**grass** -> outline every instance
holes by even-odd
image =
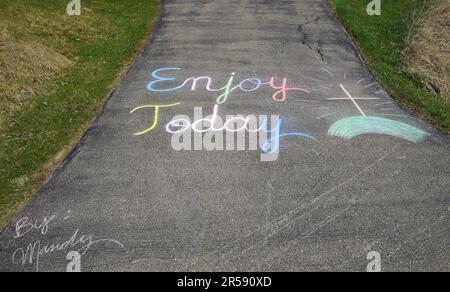
[[[1,0],[0,7],[2,14],[0,21],[0,34],[4,37],[0,41],[0,54],[22,54],[15,64],[17,71],[23,70],[22,79],[0,75],[3,86],[9,85],[10,91],[8,97],[0,100],[1,115],[3,124],[0,128],[0,227],[4,226],[24,205],[82,134],[101,108],[112,89],[142,44],[157,16],[159,6],[157,0],[82,0],[83,9],[81,16],[66,16],[66,6],[70,1],[42,0],[37,1],[21,0]],[[34,58],[26,63],[20,60],[30,55],[25,53],[29,47],[41,48],[44,56],[55,56],[55,60],[64,60],[63,65],[57,66],[52,62],[46,67],[46,62],[40,63]],[[33,74],[31,66],[39,73],[47,72],[46,78],[41,78],[41,74]],[[4,64],[9,58],[3,58],[2,66],[11,68],[10,64]],[[17,50],[4,50],[7,45]]]
[[[421,18],[419,22],[419,28],[416,34],[409,40],[409,46],[406,51],[406,58],[408,65],[408,71],[419,75],[423,79],[423,83],[429,91],[432,91],[450,103],[450,8],[450,1],[446,0],[429,0],[430,5],[426,12]]]
[[[422,118],[432,123],[446,133],[450,133],[450,104],[441,97],[427,90],[420,75],[410,73],[406,70],[408,66],[404,53],[408,46],[408,42],[417,30],[417,19],[425,10],[428,4],[426,0],[398,0],[382,1],[382,16],[369,16],[365,10],[370,0],[330,0],[337,14],[349,32],[355,39],[374,76],[386,89],[392,95],[406,107],[415,112]]]

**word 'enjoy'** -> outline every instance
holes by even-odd
[[[147,85],[147,89],[152,92],[171,92],[179,90],[183,88],[190,83],[192,84],[190,90],[192,91],[196,91],[200,81],[206,82],[205,89],[211,92],[217,92],[221,93],[216,99],[217,104],[222,104],[227,101],[231,93],[237,90],[244,92],[254,92],[266,85],[269,85],[272,89],[276,90],[272,96],[272,100],[280,102],[287,100],[287,93],[290,91],[300,91],[306,93],[311,93],[307,90],[302,88],[291,88],[287,86],[288,81],[287,78],[282,78],[282,81],[277,84],[275,77],[271,77],[268,82],[264,82],[260,79],[255,77],[243,79],[235,86],[235,78],[236,74],[233,72],[225,86],[217,89],[211,88],[212,78],[208,76],[191,77],[184,80],[183,84],[164,88],[161,83],[169,83],[172,81],[176,81],[177,79],[173,77],[164,77],[159,75],[160,72],[169,71],[175,71],[182,70],[179,68],[162,68],[156,70],[151,73],[153,80]]]

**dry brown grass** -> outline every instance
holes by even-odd
[[[36,96],[50,94],[61,79],[67,67],[72,67],[78,62],[77,51],[80,43],[85,43],[93,39],[107,39],[110,35],[104,35],[103,30],[94,30],[93,27],[101,27],[101,25],[108,25],[111,20],[94,14],[88,7],[83,6],[83,17],[70,17],[65,14],[65,2],[58,3],[52,0],[32,1],[3,0],[0,4],[0,11],[5,12],[0,19],[0,133],[7,128],[9,123],[14,122],[9,119],[13,114],[21,110],[32,102]]]
[[[8,30],[4,27],[0,27],[0,129],[3,128],[5,120],[9,113],[21,108],[31,97],[38,93],[43,93],[47,83],[55,79],[63,69],[71,64],[71,61],[61,54],[46,46],[34,41],[29,42],[17,40],[9,34]]]
[[[406,55],[408,66],[407,71],[418,75],[427,89],[441,97],[448,103],[450,103],[450,2],[447,0],[432,0],[430,8],[419,21],[419,27],[417,33],[410,40],[409,45],[406,51]]]

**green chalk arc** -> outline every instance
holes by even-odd
[[[357,116],[342,119],[334,123],[330,128],[327,135],[336,136],[345,139],[351,139],[359,135],[372,134],[381,134],[393,136],[416,143],[425,140],[429,134],[415,127],[409,125],[405,123],[389,119],[377,117]]]

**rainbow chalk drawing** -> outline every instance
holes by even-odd
[[[352,102],[361,114],[361,116],[347,117],[336,122],[328,129],[328,135],[335,136],[345,139],[351,139],[357,136],[368,134],[381,134],[393,136],[416,143],[419,142],[424,141],[429,134],[417,128],[402,122],[384,118],[368,116],[365,113],[356,101],[357,98],[354,98],[341,83],[340,87],[348,97],[348,100],[352,101]]]
[[[393,136],[416,143],[425,140],[429,134],[417,128],[402,122],[383,118],[363,116],[356,116],[342,119],[333,124],[328,131],[328,135],[335,136],[345,139],[351,139],[359,135],[372,134],[384,134]]]

